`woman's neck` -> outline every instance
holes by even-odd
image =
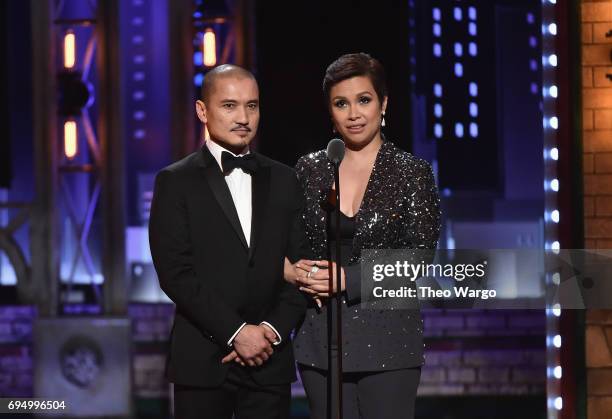
[[[366,145],[362,147],[358,148],[351,148],[349,143],[345,143],[346,147],[344,161],[363,161],[365,160],[370,161],[374,160],[383,142],[379,133],[375,138]]]

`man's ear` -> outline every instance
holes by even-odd
[[[207,115],[206,106],[202,100],[197,100],[195,104],[197,117],[202,123],[206,124],[207,122]]]

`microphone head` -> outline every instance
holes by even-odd
[[[342,160],[345,154],[345,145],[343,141],[338,138],[333,138],[328,144],[326,152],[328,158],[331,162],[335,164],[339,164]]]

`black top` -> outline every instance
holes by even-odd
[[[348,266],[352,253],[352,247],[355,234],[355,217],[348,217],[342,212],[340,212],[340,227],[341,263],[342,266]],[[327,229],[330,239],[330,245],[332,260],[335,261],[337,260],[335,253],[336,248],[335,233],[336,222],[335,217],[335,211],[332,211],[330,215],[330,222]]]
[[[355,232],[355,217],[349,217],[340,211],[340,248],[341,266],[344,267],[348,266],[352,252],[352,248]],[[336,216],[335,207],[331,207],[330,210],[329,222],[327,227],[328,237],[330,237],[330,244],[331,260],[335,262],[338,260],[336,253]],[[331,305],[327,308],[331,311],[332,321],[332,337],[331,342],[334,347],[337,345],[337,320],[335,300],[331,300]],[[346,303],[346,294],[344,291],[341,299]]]

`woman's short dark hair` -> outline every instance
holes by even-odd
[[[380,62],[366,53],[352,53],[343,55],[330,64],[326,71],[323,82],[323,90],[326,101],[329,101],[330,92],[333,86],[342,81],[354,77],[361,76],[365,76],[369,78],[375,90],[381,104],[387,95],[387,90],[384,69]]]

